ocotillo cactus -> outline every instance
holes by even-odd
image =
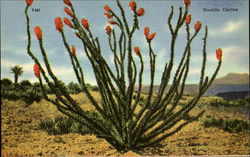
[[[144,27],[144,33],[148,46],[148,56],[150,60],[150,87],[145,100],[141,100],[141,95],[144,66],[143,55],[140,50],[139,46],[132,45],[133,35],[139,28],[139,17],[144,15],[145,10],[137,6],[136,2],[130,0],[129,5],[134,17],[132,27],[130,27],[126,17],[125,12],[119,0],[116,1],[120,14],[113,10],[108,5],[104,5],[105,15],[111,21],[107,21],[110,25],[106,27],[106,31],[109,41],[109,46],[114,57],[115,69],[112,69],[104,58],[101,49],[98,38],[93,36],[89,22],[87,19],[78,20],[73,5],[70,0],[64,0],[65,7],[64,11],[70,17],[63,20],[59,17],[55,17],[55,26],[62,38],[63,43],[69,55],[75,75],[82,89],[102,119],[91,118],[69,94],[51,69],[44,46],[43,41],[42,29],[38,26],[33,29],[37,37],[45,66],[43,68],[40,62],[34,55],[31,50],[31,43],[30,22],[28,14],[29,7],[32,5],[33,0],[26,0],[27,7],[25,11],[27,22],[27,29],[28,41],[27,52],[35,62],[34,69],[35,76],[39,79],[44,98],[48,101],[57,106],[58,110],[68,116],[78,121],[93,131],[97,136],[106,140],[118,150],[125,151],[137,149],[158,143],[177,132],[186,125],[202,115],[203,111],[193,118],[180,122],[188,114],[211,84],[215,78],[220,68],[222,61],[222,49],[215,50],[218,61],[218,65],[214,73],[211,77],[205,76],[206,58],[206,43],[208,32],[207,25],[205,28],[205,34],[203,40],[203,59],[202,63],[198,94],[178,111],[174,112],[183,94],[189,70],[191,51],[191,43],[200,31],[202,24],[198,20],[194,27],[195,33],[191,35],[190,31],[191,15],[189,14],[190,0],[184,0],[185,8],[180,7],[176,27],[172,26],[172,19],[174,12],[174,8],[172,5],[170,14],[168,18],[168,25],[171,33],[170,56],[169,62],[166,62],[162,75],[160,85],[155,97],[153,95],[155,72],[156,67],[155,63],[156,55],[152,47],[152,43],[157,33],[150,33],[150,27]],[[101,97],[101,102],[96,101],[87,87],[83,70],[79,63],[76,53],[75,47],[69,45],[64,32],[64,26],[63,21],[70,29],[74,30],[76,36],[82,43],[86,54],[92,66],[93,70]],[[187,36],[184,50],[176,71],[173,71],[176,41],[180,27],[186,27],[186,32]],[[55,95],[56,99],[49,98],[43,85],[44,79]],[[139,67],[134,61],[133,50],[140,61]],[[109,26],[113,25],[119,29],[119,35],[117,35],[115,30]],[[138,104],[142,106],[138,112],[134,112]],[[172,84],[170,84],[170,74],[174,74]],[[138,80],[138,88],[136,93],[135,85]],[[167,93],[165,92],[167,86],[171,86]],[[135,94],[135,100],[132,99]],[[46,68],[47,72],[43,69]]]

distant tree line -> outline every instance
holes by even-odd
[[[32,83],[28,80],[23,80],[18,83],[17,81],[13,82],[13,81],[7,78],[3,78],[2,80],[1,78],[1,98],[5,98],[11,100],[16,100],[20,99],[25,101],[27,104],[31,104],[35,101],[39,102],[42,98],[42,94],[39,82],[36,82]],[[73,94],[78,94],[82,92],[83,92],[79,84],[77,83],[71,82],[67,85],[66,86],[63,82],[59,82],[65,87],[66,87],[68,93]],[[94,91],[98,91],[98,87],[97,86],[93,86],[89,84],[87,84],[89,90]],[[47,93],[52,94],[54,94],[53,93],[46,83],[44,86]]]

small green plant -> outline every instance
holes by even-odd
[[[52,120],[51,118],[47,118],[39,122],[39,128],[45,131],[50,135],[59,135],[71,133],[85,134],[89,134],[91,133],[88,127],[85,126],[81,124],[75,120],[71,118],[65,117],[58,117],[54,119],[56,120]]]
[[[36,102],[40,102],[43,98],[42,94],[40,90],[36,88],[31,88],[29,89],[28,89],[24,92],[21,94],[21,99],[23,99],[27,104],[31,104],[36,101]]]
[[[209,118],[204,118],[200,120],[204,123],[205,128],[206,127],[217,127],[226,131],[231,132],[237,132],[248,131],[250,129],[250,125],[249,122],[241,120],[231,120],[211,117]]]

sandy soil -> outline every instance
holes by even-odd
[[[54,106],[44,101],[27,106],[23,101],[14,101],[3,100],[1,107],[2,121],[1,125],[2,129],[1,135],[2,135],[2,156],[80,156],[143,156],[149,156],[154,155],[158,156],[179,155],[245,155],[250,154],[249,149],[249,135],[246,133],[229,133],[217,128],[204,128],[201,122],[194,122],[185,127],[178,133],[163,141],[161,146],[157,147],[146,148],[140,151],[136,152],[131,151],[124,154],[118,152],[104,140],[98,138],[93,135],[88,135],[70,134],[53,136],[46,133],[38,128],[38,122],[42,119],[49,117],[54,118],[58,116],[62,116],[62,114],[58,112]]]

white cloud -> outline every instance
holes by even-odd
[[[228,24],[227,22],[227,24],[222,31],[224,33],[229,33],[233,32],[237,30],[243,25],[243,21],[235,22],[230,21]]]
[[[213,36],[218,36],[218,34],[225,34],[237,32],[237,30],[241,29],[242,26],[244,26],[244,21],[240,20],[238,21],[230,21],[223,26],[224,27],[216,28],[210,28],[209,30],[209,34],[211,34]]]
[[[7,68],[13,66],[15,66],[17,64],[15,63],[14,62],[2,59],[1,60],[1,67],[3,68]]]

